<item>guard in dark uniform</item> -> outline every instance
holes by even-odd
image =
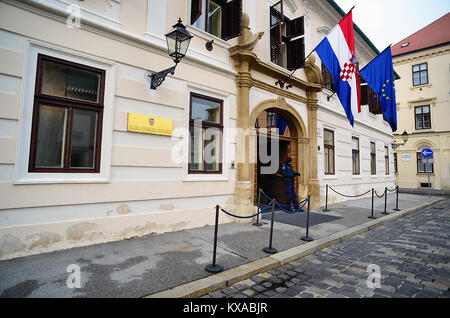
[[[294,169],[291,163],[292,159],[289,157],[281,166],[281,172],[283,179],[283,181],[287,203],[289,205],[293,204],[293,207],[291,207],[291,210],[296,210],[298,204],[294,181],[296,176],[300,176],[300,173],[294,171]]]

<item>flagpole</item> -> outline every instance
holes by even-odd
[[[289,76],[287,77],[285,81],[278,80],[275,84],[280,84],[280,86],[283,90],[285,84],[287,83],[287,82],[299,68],[293,70]],[[305,57],[304,61],[308,61],[307,60],[309,57],[315,50],[320,43]],[[352,12],[352,10],[357,6],[355,5],[347,12],[348,13],[344,15],[341,20],[345,18],[346,16]]]

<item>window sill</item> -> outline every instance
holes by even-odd
[[[431,176],[435,176],[435,175],[434,171],[433,173],[427,173],[423,172],[425,173],[416,173],[417,176],[426,176],[430,175]]]
[[[364,178],[360,175],[352,175],[352,179],[361,179]]]
[[[101,176],[99,173],[91,174],[82,173],[84,174],[79,174],[57,173],[59,174],[51,173],[52,174],[44,173],[27,173],[27,175],[19,178],[13,182],[18,185],[23,184],[79,184],[83,183],[87,184],[92,183],[108,183],[112,180],[108,177]]]
[[[225,182],[230,181],[228,177],[222,174],[212,175],[214,174],[193,174],[185,176],[185,177],[183,181],[186,182]]]
[[[338,180],[338,177],[335,175],[324,175],[323,179],[326,180]]]
[[[334,95],[336,96],[336,93],[326,88],[323,88],[322,93],[324,93],[324,94],[328,96],[326,97],[330,97]]]
[[[426,84],[420,85],[410,87],[410,89],[411,91],[415,89],[426,88],[430,87],[433,85],[430,83]]]
[[[290,71],[286,68],[275,63],[271,61],[269,61],[270,65],[279,70],[286,73],[289,76],[291,72],[292,71]]]

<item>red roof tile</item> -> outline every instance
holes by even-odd
[[[416,51],[443,44],[450,42],[450,13],[447,14],[406,38],[392,46],[392,55],[394,56]],[[410,43],[407,46],[406,43]]]

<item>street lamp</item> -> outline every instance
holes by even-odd
[[[399,147],[400,146],[401,146],[405,145],[408,140],[409,137],[407,131],[406,133],[406,129],[402,134],[401,136],[402,136],[403,143],[394,143],[393,142],[392,147],[395,149]]]
[[[188,32],[182,22],[181,18],[179,18],[178,22],[173,26],[173,30],[165,35],[167,43],[169,57],[170,55],[175,63],[174,66],[159,72],[155,72],[148,75],[151,79],[151,83],[150,88],[155,89],[162,84],[168,74],[173,75],[177,65],[182,59],[186,54],[191,40],[193,36]]]

